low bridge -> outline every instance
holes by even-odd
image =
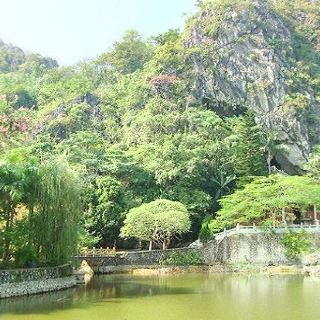
[[[79,255],[74,257],[78,262],[83,263],[83,261],[88,264],[93,271],[99,273],[108,273],[120,271],[124,271],[129,270],[135,268],[143,268],[155,266],[159,266],[163,260],[171,256],[173,252],[190,252],[195,250],[191,248],[187,247],[185,248],[179,248],[163,250],[155,250],[149,251],[145,250],[139,251],[120,251],[116,252],[115,250],[111,251],[110,249],[91,249],[86,251],[82,250]]]

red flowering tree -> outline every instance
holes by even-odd
[[[172,89],[177,80],[177,76],[174,74],[160,74],[162,75],[155,76],[149,80],[149,83],[153,92],[158,95],[164,98],[168,98],[171,94]]]
[[[31,111],[28,109],[22,107],[16,110],[13,109],[7,102],[7,95],[0,95],[0,149],[6,145],[16,142],[20,142],[24,140],[27,133],[29,132],[31,120]]]

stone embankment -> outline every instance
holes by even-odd
[[[27,295],[60,290],[72,287],[72,286],[76,285],[76,280],[70,265],[61,265],[63,266],[41,268],[6,270],[0,270],[0,298],[4,298],[16,296]]]
[[[303,256],[295,260],[288,258],[286,249],[281,240],[283,234],[279,233],[265,232],[257,232],[255,233],[245,233],[233,234],[223,237],[219,240],[210,241],[201,248],[205,263],[211,265],[216,264],[231,265],[248,264],[260,266],[268,266],[291,265],[297,264],[304,265],[317,264],[319,263],[310,260],[312,255]],[[310,242],[310,253],[319,251],[320,245],[320,232],[313,232],[308,234],[308,238]]]
[[[120,252],[113,256],[78,256],[77,259],[86,263],[87,268],[91,268],[96,273],[107,273],[130,272],[141,269],[155,269],[164,267],[162,261],[174,253],[178,252],[182,254],[197,251],[203,259],[204,265],[210,266],[210,272],[236,272],[249,271],[278,273],[280,269],[284,272],[293,273],[292,269],[287,266],[297,266],[294,273],[316,273],[316,266],[320,265],[320,256],[314,255],[320,247],[320,232],[315,229],[307,235],[310,242],[310,254],[301,257],[295,260],[288,258],[286,249],[281,240],[283,233],[271,232],[241,230],[230,232],[225,236],[218,237],[206,244],[197,246],[192,248],[181,248],[165,250]],[[277,269],[272,267],[281,267]],[[155,272],[157,271],[150,271],[149,273]]]

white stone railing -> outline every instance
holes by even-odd
[[[284,225],[275,227],[271,227],[270,229],[266,229],[265,227],[253,225],[249,226],[242,226],[238,224],[235,228],[231,229],[225,229],[222,232],[215,234],[215,240],[220,241],[227,237],[234,235],[241,234],[242,234],[264,233],[268,230],[269,230],[275,233],[283,233],[288,231],[289,230],[295,231],[304,230],[307,232],[313,233],[320,232],[320,225],[318,221],[316,224],[308,225],[303,224],[297,225]]]

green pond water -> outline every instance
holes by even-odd
[[[114,320],[237,320],[320,320],[320,281],[314,278],[285,275],[278,276],[256,275],[251,276],[245,275],[182,274],[166,276],[154,276],[146,277],[126,275],[95,276],[88,284],[64,291],[46,294],[4,300],[0,300],[0,319],[11,320]]]

